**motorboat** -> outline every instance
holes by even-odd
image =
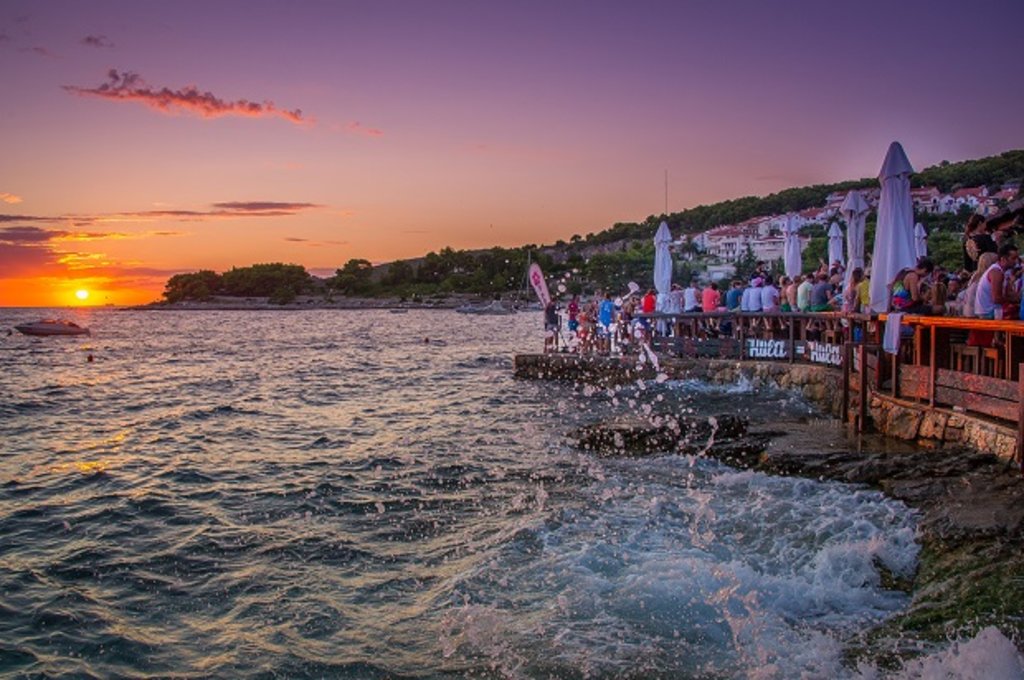
[[[35,336],[62,336],[85,335],[90,334],[90,330],[71,321],[65,320],[55,320],[49,319],[15,326],[15,329],[26,335]]]

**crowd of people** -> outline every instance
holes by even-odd
[[[566,347],[574,351],[604,354],[649,340],[651,333],[671,334],[671,327],[646,316],[659,311],[669,315],[731,312],[749,313],[822,312],[866,313],[870,311],[870,270],[856,268],[848,273],[842,262],[827,264],[821,261],[818,270],[793,277],[773,275],[765,262],[758,262],[752,275],[746,279],[702,283],[695,276],[683,285],[673,284],[660,303],[653,288],[641,296],[638,291],[613,299],[611,293],[600,293],[584,303],[575,295],[566,307],[568,336],[562,336],[559,311],[553,300],[545,310],[546,352]],[[887,282],[888,311],[919,315],[942,315],[994,319],[1024,319],[1021,303],[1024,277],[1014,236],[1024,231],[1020,216],[995,228],[978,214],[968,220],[962,240],[963,268],[950,272],[924,256]]]

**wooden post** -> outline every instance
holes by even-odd
[[[929,406],[934,408],[935,402],[935,395],[937,371],[936,342],[936,337],[938,328],[934,327],[929,329],[929,363],[930,367],[929,374]]]
[[[894,399],[898,393],[898,385],[899,373],[898,369],[899,365],[899,353],[891,355],[891,365],[892,369],[891,374],[891,395]],[[883,349],[883,355],[886,353]]]
[[[789,363],[795,363],[795,322],[793,318],[789,318]]]
[[[842,408],[842,422],[849,423],[849,404],[850,378],[852,359],[852,343],[848,342],[844,344],[843,367],[843,385]]]
[[[1023,478],[1024,476],[1024,363],[1019,364],[1018,397],[1018,430],[1016,446],[1016,458]]]
[[[859,405],[858,432],[865,432],[865,425],[868,407],[868,391],[867,368],[866,358],[867,354],[865,345],[861,344],[858,349],[860,357],[859,394]],[[876,371],[878,367],[876,363]]]

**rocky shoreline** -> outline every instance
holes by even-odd
[[[158,311],[285,311],[308,310],[453,310],[465,305],[484,305],[493,301],[475,295],[459,294],[451,294],[441,297],[432,297],[416,300],[393,297],[373,298],[345,297],[329,300],[321,296],[299,296],[294,301],[284,304],[273,303],[264,297],[251,297],[245,298],[222,296],[216,296],[206,301],[196,301],[192,300],[173,303],[160,301],[126,308],[133,310]]]
[[[570,435],[578,448],[600,455],[650,455],[669,451],[708,456],[737,468],[870,486],[918,511],[921,549],[917,574],[909,581],[898,579],[877,564],[883,587],[907,591],[912,597],[908,609],[869,633],[868,639],[848,641],[851,659],[877,649],[892,650],[884,655],[872,651],[874,662],[898,666],[900,661],[921,651],[921,642],[940,642],[954,637],[974,635],[988,626],[995,626],[1024,652],[1024,481],[1017,470],[995,455],[958,448],[925,449],[878,435],[842,439],[848,444],[822,450],[820,432],[797,423],[772,423],[772,431],[749,427],[730,414],[707,420],[660,415],[648,420],[626,419],[581,428]]]

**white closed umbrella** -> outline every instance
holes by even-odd
[[[786,276],[792,278],[801,274],[802,270],[802,258],[799,235],[799,231],[796,226],[794,217],[788,214],[782,228],[784,239],[784,267]]]
[[[653,274],[654,286],[657,292],[657,311],[664,311],[668,302],[668,296],[670,292],[673,266],[670,248],[672,237],[666,222],[662,221],[654,237],[655,253],[654,270]]]
[[[865,266],[864,258],[865,250],[865,223],[870,207],[858,190],[851,190],[845,198],[841,206],[840,211],[847,224],[847,261],[846,282],[843,290],[848,291],[846,296],[852,308],[852,300],[849,296],[853,294],[852,287],[852,274],[855,269],[864,270]]]
[[[870,283],[870,310],[876,313],[887,312],[889,305],[889,284],[902,269],[913,267],[916,262],[914,239],[914,224],[913,207],[910,190],[910,176],[914,171],[901,145],[894,141],[889,148],[879,174],[881,190],[878,212],[878,221],[873,251],[872,272]]]
[[[927,241],[928,237],[927,232],[921,223],[916,223],[914,229],[915,252],[917,257],[926,257],[928,253],[927,248]]]
[[[843,255],[843,235],[841,230],[836,222],[832,222],[828,234],[828,265],[830,269],[835,262],[842,264],[845,262]]]

